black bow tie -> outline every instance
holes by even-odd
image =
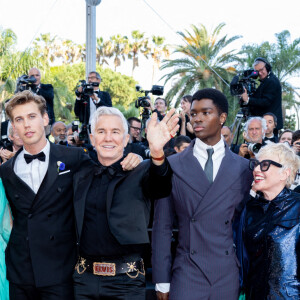
[[[37,159],[41,161],[45,161],[46,157],[44,153],[45,152],[41,152],[35,155],[24,154],[24,158],[27,164],[31,163],[33,161],[31,160]]]
[[[97,165],[97,169],[95,173],[95,176],[98,176],[102,174],[103,172],[107,171],[107,173],[108,173],[110,177],[112,177],[116,174],[117,170],[111,166],[107,166],[99,165],[98,167]]]

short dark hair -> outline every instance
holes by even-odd
[[[199,101],[203,99],[208,99],[212,100],[214,105],[217,107],[220,116],[223,112],[224,113],[228,114],[228,101],[225,95],[221,92],[215,89],[211,88],[206,88],[201,90],[200,90],[195,93],[192,98],[192,102],[196,100]]]
[[[141,123],[141,120],[135,117],[131,117],[127,119],[127,121],[129,124],[130,126],[134,120],[135,121]]]
[[[192,95],[185,95],[182,97],[182,101],[183,100],[186,102],[192,103]]]
[[[292,139],[291,144],[292,144],[296,141],[300,139],[300,130],[296,130],[296,132],[295,130],[292,136]]]
[[[280,140],[283,134],[289,132],[293,134],[293,131],[289,129],[284,130],[281,134],[280,133],[279,140]]]
[[[157,97],[154,102],[154,103],[158,100],[163,100],[165,104],[165,106],[167,106],[167,102],[164,98],[160,97]]]
[[[47,107],[45,99],[41,96],[35,94],[28,90],[25,90],[14,95],[7,103],[5,108],[6,112],[6,113],[11,121],[13,122],[13,116],[12,112],[15,107],[21,105],[26,104],[32,102],[36,103],[40,112],[42,116],[47,112]]]
[[[179,148],[181,147],[183,143],[191,143],[191,139],[187,136],[183,135],[178,136],[175,140],[174,145],[174,149],[175,147]]]
[[[272,116],[275,124],[277,127],[277,119],[276,115],[270,112],[268,112],[264,114],[263,117],[266,116]]]

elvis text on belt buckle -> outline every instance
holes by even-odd
[[[116,274],[116,264],[114,263],[106,263],[94,262],[93,265],[93,273],[94,275],[107,276],[115,276]]]

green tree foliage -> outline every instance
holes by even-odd
[[[247,68],[251,67],[256,57],[262,57],[268,60],[272,66],[272,71],[278,78],[281,83],[282,87],[283,111],[284,117],[286,109],[293,107],[298,111],[299,103],[296,101],[295,96],[299,87],[293,86],[289,81],[292,77],[299,76],[300,68],[300,37],[292,41],[289,30],[285,30],[275,34],[276,38],[276,43],[265,42],[261,44],[256,44],[244,45],[240,53],[243,58],[242,68]],[[290,119],[287,123],[291,124]]]
[[[229,83],[235,71],[234,66],[238,60],[234,50],[226,51],[226,47],[230,45],[234,41],[240,38],[240,36],[234,36],[229,38],[227,35],[220,36],[222,28],[226,25],[221,22],[210,34],[204,25],[197,26],[191,25],[192,31],[185,30],[179,33],[185,43],[184,45],[176,45],[174,53],[179,58],[164,60],[161,70],[169,70],[169,73],[164,76],[165,82],[172,81],[172,89],[167,93],[166,97],[169,101],[173,100],[177,108],[183,95],[192,93],[196,90],[209,87],[213,87],[223,91],[226,89],[222,78]]]

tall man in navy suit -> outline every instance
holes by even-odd
[[[239,282],[239,264],[234,249],[232,226],[235,214],[239,209],[242,203],[248,196],[252,179],[247,160],[232,153],[221,137],[221,129],[226,120],[228,109],[228,103],[226,97],[220,92],[214,89],[203,89],[193,95],[191,110],[191,122],[196,138],[186,150],[168,158],[173,171],[172,192],[168,198],[160,199],[155,203],[152,244],[153,250],[153,281],[157,283],[156,287],[158,299],[199,300],[214,300],[227,299],[233,300],[238,298]],[[174,261],[172,259],[170,246],[172,235],[172,228],[175,215],[177,215],[179,232],[178,244]]]

